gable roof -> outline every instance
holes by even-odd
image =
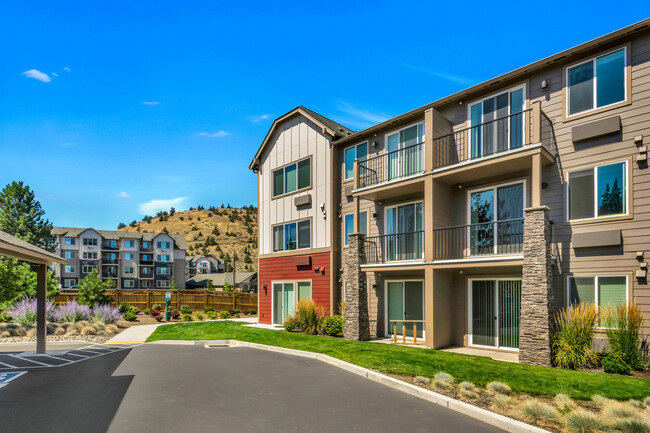
[[[56,255],[29,243],[21,239],[15,237],[3,231],[0,231],[0,255],[17,258],[28,261],[33,263],[46,264],[58,263],[63,264],[68,263],[68,261]]]
[[[54,227],[50,230],[53,236],[60,236],[77,237],[87,230],[91,230],[97,232],[102,238],[111,240],[130,239],[148,241],[153,241],[155,237],[165,234],[169,236],[174,240],[175,246],[178,249],[184,250],[188,247],[184,236],[177,234],[163,233],[146,233],[122,231],[98,230],[91,228]]]
[[[323,134],[328,134],[335,138],[340,138],[348,136],[354,133],[354,131],[315,112],[300,105],[287,113],[275,119],[271,127],[267,133],[262,143],[249,166],[249,170],[258,170],[261,157],[269,143],[278,125],[293,116],[299,114],[306,117],[321,127]]]

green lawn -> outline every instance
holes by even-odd
[[[591,373],[546,367],[540,367],[496,361],[489,358],[457,354],[433,350],[366,342],[347,341],[342,339],[243,327],[240,323],[228,321],[214,322],[186,323],[158,327],[147,341],[166,340],[207,340],[230,339],[321,353],[364,367],[385,373],[432,377],[441,370],[454,376],[457,381],[469,381],[479,385],[484,385],[492,381],[500,381],[509,384],[514,391],[535,395],[553,396],[561,392],[578,399],[588,399],[593,393],[621,400],[640,399],[650,396],[650,380],[612,375],[603,373]]]

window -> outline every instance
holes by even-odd
[[[128,261],[132,261],[134,258],[134,254],[132,253],[125,253],[124,256],[124,260]]]
[[[284,167],[273,171],[273,197],[289,193],[306,188],[311,186],[311,158],[307,158],[295,163],[293,163]]]
[[[166,249],[170,248],[170,242],[166,241],[162,242],[162,241],[157,243],[157,247],[160,249]]]
[[[159,275],[171,275],[171,269],[166,267],[160,267],[156,269],[156,273]]]
[[[147,241],[143,241],[142,243],[142,247],[146,249],[151,248],[151,242]]]
[[[134,247],[135,243],[133,240],[125,240],[124,243],[125,243],[125,247],[131,248]]]
[[[98,253],[96,252],[83,252],[83,258],[85,259],[96,260],[98,256]]]
[[[127,288],[133,288],[134,286],[134,281],[132,280],[124,280],[124,287]]]
[[[64,267],[66,273],[73,273],[77,270],[76,269],[74,265],[66,265],[65,268]]]
[[[368,234],[368,225],[367,227],[368,221],[368,211],[364,211],[359,213],[359,233],[366,235]]]
[[[113,248],[117,247],[115,246],[117,245],[115,240],[108,240],[106,243],[107,246]]]
[[[311,248],[311,220],[307,219],[302,221],[294,222],[272,227],[273,237],[273,252],[301,249],[306,249]]]
[[[83,241],[83,245],[88,246],[96,246],[97,244],[97,239],[95,238],[84,238]]]
[[[357,160],[362,161],[366,159],[367,155],[367,143],[363,143],[346,149],[344,157],[345,161],[345,172],[344,179],[347,180],[353,178],[353,172],[354,162]]]
[[[158,261],[170,261],[170,256],[168,255],[157,255]]]
[[[65,279],[63,285],[65,288],[69,288],[75,286],[75,280],[71,279]]]
[[[419,123],[402,129],[390,134],[386,138],[388,156],[387,167],[387,175],[389,181],[412,175],[422,171],[423,167],[423,160],[424,123]]]
[[[156,282],[156,286],[159,288],[168,288],[170,283],[169,280],[159,280]]]
[[[82,273],[84,273],[88,274],[94,272],[92,271],[97,272],[97,267],[95,266],[86,265],[82,266]]]
[[[152,271],[150,267],[145,267],[141,268],[141,274],[144,275],[151,275],[151,271]]]
[[[141,281],[140,283],[140,287],[144,289],[149,289],[151,286],[151,281]]]
[[[140,257],[141,261],[151,261],[153,260],[152,255],[144,254],[143,253]]]
[[[353,233],[354,231],[354,214],[347,214],[344,218],[344,228],[345,236],[344,245],[347,246],[349,245],[349,234]]]
[[[132,266],[125,266],[124,269],[124,273],[127,274],[133,274],[134,272],[134,267]]]
[[[65,238],[65,245],[74,245],[76,244],[76,240],[73,238]]]
[[[297,283],[298,289],[297,298],[298,302],[303,299],[307,299],[310,300],[311,298],[311,282],[309,281],[304,282],[303,280],[303,282],[299,282]]]
[[[76,253],[73,251],[65,251],[64,256],[65,259],[74,259],[76,257]]]
[[[117,258],[117,254],[113,253],[107,253],[105,255],[108,260],[116,260]]]
[[[626,100],[626,48],[598,57],[589,60],[580,64],[567,68],[567,110],[569,116],[614,104]]]
[[[627,214],[627,162],[620,162],[584,169],[576,170],[568,173],[568,197],[569,221]]]
[[[592,302],[599,308],[605,308],[609,305],[615,306],[619,304],[627,304],[627,276],[621,275],[616,276],[568,276],[568,304]]]

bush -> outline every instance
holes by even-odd
[[[643,324],[643,316],[641,311],[637,304],[633,303],[629,305],[620,304],[615,307],[608,305],[604,312],[602,321],[609,343],[611,354],[622,360],[633,369],[642,369],[646,363],[644,357],[642,349],[644,343],[640,336],[640,330]]]
[[[212,320],[216,319],[217,315],[218,314],[214,311],[209,311],[206,313],[206,317],[210,320]]]
[[[201,321],[205,318],[204,317],[203,313],[199,312],[198,311],[195,315],[196,319],[200,321]]]
[[[154,304],[152,307],[152,309],[154,309],[160,311],[162,310],[162,305],[158,304]]]
[[[137,319],[137,315],[135,313],[128,311],[123,317],[124,320],[130,321],[134,321]]]
[[[506,395],[511,393],[511,389],[510,386],[504,383],[496,381],[495,381],[488,383],[486,386],[487,389],[498,394],[502,394]]]
[[[152,317],[157,315],[161,314],[161,311],[160,310],[152,309],[149,312],[149,313]]]
[[[149,314],[150,310],[149,308],[145,308],[143,311],[144,314],[147,315]]]
[[[241,317],[239,313],[237,313],[232,317],[235,318],[240,318]]]
[[[219,313],[219,318],[222,319],[227,319],[230,315],[228,311],[222,311],[220,312]]]
[[[650,433],[650,424],[642,419],[630,418],[620,419],[615,422],[615,426],[616,430],[622,433]]]
[[[326,309],[322,305],[317,305],[314,301],[307,299],[303,299],[298,302],[293,317],[295,323],[295,327],[300,331],[308,334],[319,335],[323,334],[323,325],[327,315]]]
[[[160,314],[158,314],[153,317],[156,321],[161,322],[163,320],[163,316]]]
[[[114,323],[118,321],[122,318],[123,314],[120,313],[118,308],[114,308],[107,304],[96,304],[92,310],[92,318],[97,321],[100,321],[104,323]]]
[[[191,314],[187,313],[185,313],[181,315],[181,321],[186,322],[192,321],[192,317]]]
[[[604,371],[608,373],[623,374],[629,374],[631,371],[631,366],[629,365],[622,359],[612,355],[608,355],[603,358],[601,362]]]
[[[131,309],[131,308],[130,304],[129,304],[125,302],[119,304],[118,309],[121,314],[124,314],[130,311]]]
[[[297,324],[294,318],[290,316],[287,316],[284,321],[283,323],[283,327],[284,327],[286,331],[290,332],[296,329],[297,328]]]
[[[8,315],[17,323],[24,325],[29,325],[36,322],[37,300],[24,297],[7,310]],[[54,321],[54,315],[56,311],[52,301],[46,301],[46,316],[48,321]]]
[[[229,315],[234,316],[232,315],[236,314],[235,310],[233,309],[229,309],[228,311]]]
[[[343,327],[344,323],[342,317],[338,315],[332,315],[325,318],[322,328],[324,333],[331,336],[339,336],[343,334]]]
[[[605,426],[593,413],[582,410],[578,411],[575,411],[567,415],[565,423],[567,430],[571,433],[598,433],[607,430]]]
[[[174,319],[179,319],[181,316],[181,312],[178,310],[172,310],[171,314],[171,318]]]
[[[241,312],[240,309],[234,309],[233,312],[234,310],[234,314],[239,314]]]
[[[203,309],[204,313],[213,312],[215,311],[213,307],[211,306],[206,305]]]
[[[251,315],[255,315],[257,314],[257,310],[255,309],[250,309],[250,313]]]
[[[183,314],[191,314],[192,312],[188,305],[182,305],[180,309],[182,315]]]
[[[434,375],[434,377],[435,381],[440,382],[451,385],[455,382],[453,376],[445,372],[439,372]]]
[[[92,316],[91,308],[86,305],[81,305],[77,303],[75,299],[74,299],[64,304],[60,305],[54,314],[54,321],[61,322],[67,322],[72,323],[90,320]]]
[[[106,289],[114,287],[112,281],[102,282],[100,277],[96,271],[91,272],[93,273],[87,275],[84,279],[80,280],[77,287],[78,293],[76,297],[77,302],[82,305],[92,306],[96,304],[110,304],[111,298],[106,293]]]
[[[551,406],[534,399],[525,403],[521,408],[521,413],[526,420],[528,422],[534,425],[537,425],[541,423],[546,424],[550,424],[557,421],[557,417],[553,408]]]
[[[556,315],[555,320],[555,325],[556,331],[553,344],[554,353],[553,357],[555,365],[565,368],[572,368],[570,369],[590,367],[597,364],[597,354],[592,351],[591,347],[598,317],[595,304],[591,303],[581,303],[579,304],[574,304]]]
[[[242,310],[242,312],[244,315],[248,315],[250,314],[250,310],[249,309],[246,309]]]

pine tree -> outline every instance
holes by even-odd
[[[0,207],[0,230],[46,250],[53,252],[54,248],[51,236],[51,231],[52,225],[48,220],[44,218],[45,213],[39,201],[35,200],[35,194],[29,187],[21,182],[14,181],[6,186],[0,193],[0,202],[4,203],[4,207]]]
[[[102,282],[100,277],[96,270],[93,270],[93,272],[87,275],[84,279],[80,280],[77,288],[78,294],[76,298],[77,302],[83,305],[93,306],[96,304],[107,304],[111,302],[110,297],[106,294],[106,290],[112,288],[113,285],[112,280],[106,282]]]
[[[122,222],[120,222],[117,227],[118,230],[122,229],[126,227],[126,224]]]

